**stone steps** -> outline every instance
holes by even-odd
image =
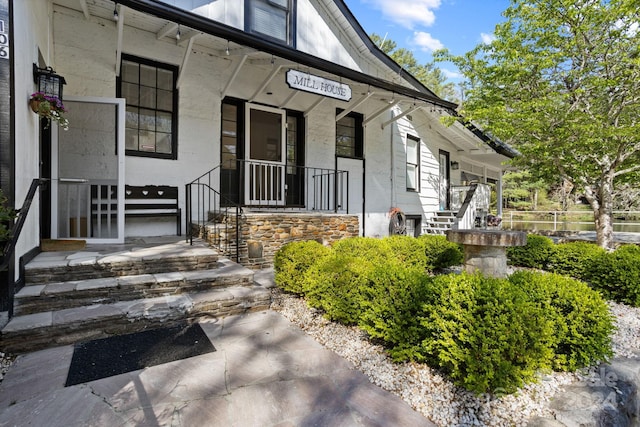
[[[198,292],[139,299],[108,304],[98,304],[17,316],[11,319],[2,331],[2,350],[14,354],[115,335],[135,332],[150,328],[169,325],[186,319],[193,320],[203,316],[219,317],[266,309],[270,306],[270,291],[262,286],[252,285],[250,286],[234,286]]]
[[[214,269],[187,271],[173,271],[161,273],[122,276],[41,284],[34,284],[24,287],[15,295],[14,306],[14,315],[22,315],[48,311],[59,310],[87,305],[115,303],[115,302],[201,291],[214,287],[233,286],[249,286],[253,284],[253,272],[227,260],[218,261],[219,267]]]
[[[98,246],[77,252],[42,252],[25,267],[25,286],[16,294],[14,302],[14,315],[0,332],[0,349],[10,353],[20,353],[92,339],[133,332],[183,321],[191,321],[203,316],[219,317],[268,308],[270,304],[270,284],[254,280],[254,271],[219,256],[217,252],[200,241],[191,245],[183,242],[137,247],[123,245],[112,248]]]

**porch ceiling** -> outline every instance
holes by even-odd
[[[98,18],[113,22],[115,9],[118,14],[118,20],[115,24],[118,50],[114,58],[115,71],[119,73],[120,56],[127,43],[123,28],[127,26],[154,34],[156,39],[173,43],[184,48],[184,56],[175,60],[180,66],[179,85],[192,51],[199,51],[211,54],[230,62],[225,75],[226,80],[221,91],[221,97],[230,96],[254,102],[302,111],[307,114],[327,98],[318,95],[291,89],[286,83],[284,75],[289,68],[348,84],[352,87],[352,99],[348,102],[331,100],[347,113],[356,110],[365,113],[365,124],[396,106],[402,111],[391,120],[383,122],[384,127],[409,114],[424,114],[432,123],[431,127],[454,146],[459,155],[473,157],[477,161],[486,161],[498,167],[506,158],[496,152],[470,131],[457,123],[449,127],[438,124],[440,115],[455,115],[455,104],[439,99],[431,94],[362,74],[308,55],[289,53],[291,49],[277,45],[258,48],[249,45],[240,35],[242,31],[216,23],[221,34],[203,30],[209,20],[186,12],[181,12],[170,19],[127,7],[123,3],[131,4],[140,9],[149,2],[145,0],[120,0],[119,4],[111,0],[53,0],[53,4],[81,12],[87,20]],[[187,21],[200,25],[202,29],[195,29],[183,24]],[[163,14],[168,6],[155,4]],[[255,80],[256,70],[264,78]]]

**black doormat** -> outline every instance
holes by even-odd
[[[215,351],[214,347],[198,323],[189,325],[183,323],[175,326],[143,331],[136,333],[106,338],[75,344],[71,364],[65,386],[70,386],[169,362],[187,358]]]

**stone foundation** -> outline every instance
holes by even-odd
[[[243,213],[240,230],[241,238],[239,253],[239,264],[254,269],[273,267],[275,254],[284,244],[295,241],[314,240],[326,245],[348,237],[357,237],[359,233],[359,220],[357,215],[334,214],[298,213],[287,212],[277,213],[250,213]],[[235,247],[230,252],[229,256],[235,255]],[[228,221],[233,223],[235,218],[229,216]],[[231,228],[235,230],[235,224]]]

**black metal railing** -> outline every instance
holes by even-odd
[[[32,180],[31,184],[21,208],[16,211],[16,218],[10,228],[9,233],[10,239],[4,245],[2,252],[2,256],[0,260],[0,273],[8,269],[11,262],[13,262],[15,248],[23,228],[38,187],[46,185],[48,180],[36,178]],[[9,310],[9,315],[12,316],[12,304],[13,298],[18,289],[15,288],[15,284],[13,280],[6,280],[0,287],[0,311],[4,311]]]
[[[238,193],[246,206],[258,207],[299,209],[309,211],[334,212],[343,212],[348,213],[349,195],[349,171],[305,166],[286,165],[275,163],[250,160],[237,160],[238,182]]]
[[[220,164],[186,185],[186,202],[187,242],[193,244],[194,233],[203,238],[227,256],[234,256],[237,263],[239,260],[240,232],[240,225],[242,210],[239,205],[223,196],[216,188],[219,188],[218,173],[220,169]]]

